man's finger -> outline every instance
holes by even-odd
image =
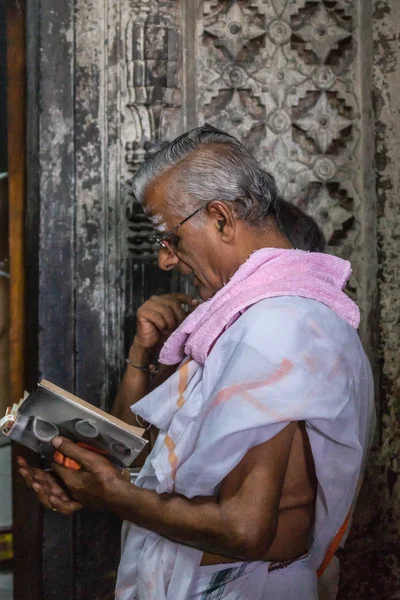
[[[47,490],[41,485],[36,482],[32,483],[32,487],[36,494],[37,498],[41,504],[45,507],[49,509],[53,509],[53,507],[50,501],[50,496]]]
[[[199,300],[187,294],[181,292],[178,292],[167,295],[175,299],[184,304],[187,304],[191,306],[195,306],[199,304]]]
[[[168,332],[171,332],[176,329],[177,326],[179,322],[176,318],[175,313],[171,306],[167,304],[163,305],[159,305],[159,313],[165,321],[168,329]]]
[[[32,487],[33,479],[32,473],[30,468],[20,468],[19,471],[20,474],[24,480],[26,485],[29,487]]]
[[[82,504],[76,501],[72,500],[63,501],[59,498],[55,496],[50,496],[49,500],[51,505],[51,508],[65,515],[71,514],[83,508]]]
[[[47,490],[49,494],[55,495],[60,497],[68,499],[63,488],[61,486],[59,482],[48,472],[38,469],[33,473],[34,482],[35,482],[41,485]]]
[[[44,494],[48,497],[52,496],[57,497],[62,501],[68,502],[71,498],[64,493],[63,491],[54,489],[51,485],[49,485],[46,483],[41,483],[37,484],[37,482],[36,481],[33,485],[34,489],[38,492],[39,491]],[[39,490],[35,488],[35,483],[39,486],[40,490]]]
[[[166,321],[163,314],[159,311],[155,309],[152,310],[148,310],[145,315],[137,314],[138,323],[141,323],[143,325],[149,324],[156,328],[160,334],[167,334],[169,329]]]
[[[183,308],[182,303],[178,301],[174,298],[169,297],[162,300],[161,305],[168,306],[170,310],[174,313],[177,324],[181,323],[185,319],[187,314]]]
[[[92,451],[83,448],[71,441],[60,436],[56,436],[52,441],[52,445],[60,452],[67,457],[82,465],[85,470],[90,471],[94,470],[100,461],[105,461],[108,463],[104,458]],[[65,467],[60,467],[55,470],[58,474],[60,469],[65,469]]]

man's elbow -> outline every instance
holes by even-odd
[[[244,525],[237,527],[234,534],[233,547],[234,545],[234,556],[245,561],[255,561],[264,560],[269,548],[273,541],[275,534],[275,528],[253,528],[245,524]]]

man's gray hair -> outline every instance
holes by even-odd
[[[236,216],[251,225],[260,226],[264,224],[268,214],[275,214],[278,197],[276,183],[272,175],[263,170],[256,160],[236,138],[209,125],[204,125],[180,136],[149,158],[140,168],[132,180],[133,192],[138,202],[143,202],[147,187],[158,178],[174,168],[173,188],[184,191],[184,201],[179,202],[175,194],[166,192],[166,200],[168,207],[176,216],[184,218],[197,209],[207,205],[212,199],[232,203]]]

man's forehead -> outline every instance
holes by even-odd
[[[145,214],[150,218],[154,215],[159,213],[163,213],[166,202],[165,194],[159,185],[155,185],[152,183],[148,185],[145,191],[142,204]]]
[[[166,196],[164,182],[157,181],[151,183],[147,188],[144,194],[142,206],[144,212],[151,222],[154,229],[158,231],[163,232],[168,230],[167,219],[168,221],[168,210],[166,204]]]
[[[158,228],[162,227],[168,222],[170,226],[175,219],[171,213],[168,206],[168,200],[170,200],[171,196],[175,197],[177,193],[176,186],[174,180],[173,169],[155,178],[147,187],[144,194],[142,206],[145,213],[153,223],[153,226]]]
[[[147,215],[148,214],[152,214],[161,210],[165,207],[166,203],[168,189],[171,189],[172,183],[171,173],[165,173],[154,178],[146,187],[143,200],[143,207]]]

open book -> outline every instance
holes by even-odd
[[[38,385],[37,389],[30,394],[25,393],[24,397],[20,402],[7,409],[6,415],[0,420],[0,431],[15,441],[34,450],[50,460],[54,459],[55,450],[51,443],[52,439],[59,434],[83,446],[104,455],[117,467],[128,467],[148,442],[142,438],[144,430],[127,424],[102,410],[79,398],[46,380],[42,380]]]

